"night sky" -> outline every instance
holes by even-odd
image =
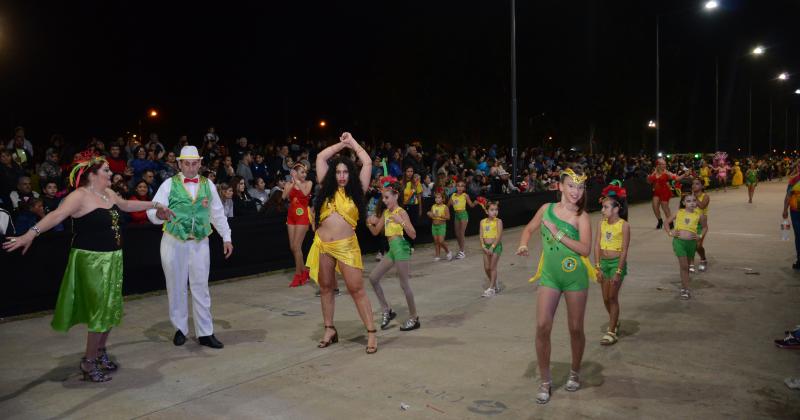
[[[225,139],[243,135],[257,141],[332,134],[346,128],[365,141],[388,140],[398,143],[417,138],[427,143],[510,143],[510,9],[508,1],[479,1],[265,2],[188,2],[106,1],[50,2],[19,0],[0,3],[0,139],[12,138],[15,125],[25,125],[28,138],[43,143],[52,133],[63,133],[70,142],[83,142],[91,136],[106,138],[135,130],[142,119],[145,131],[156,130],[167,142],[184,133],[196,141],[213,124]],[[593,128],[599,149],[652,150],[654,134],[646,129],[647,120],[655,118],[655,15],[662,12],[661,142],[665,151],[711,151],[714,139],[714,62],[718,56],[720,72],[720,144],[729,151],[747,145],[747,87],[753,83],[753,143],[756,150],[767,150],[769,96],[774,104],[774,145],[784,146],[786,109],[789,113],[789,147],[794,148],[800,96],[791,94],[800,86],[800,24],[800,2],[723,0],[714,14],[703,12],[701,1],[517,1],[517,37],[520,146],[539,145],[547,135],[563,146],[585,144]],[[754,60],[748,53],[759,42],[768,48],[766,55]],[[773,80],[780,70],[792,73],[792,80],[781,84]],[[159,119],[149,122],[145,115],[149,106],[160,110]],[[321,118],[330,123],[322,132],[317,124]]]

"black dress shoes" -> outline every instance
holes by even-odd
[[[173,344],[176,346],[181,346],[186,343],[186,338],[184,334],[179,330],[177,330],[174,336],[173,340]]]
[[[224,347],[223,343],[216,339],[216,338],[213,334],[209,336],[199,337],[198,340],[199,344],[205,346],[212,347],[210,348],[220,349]]]

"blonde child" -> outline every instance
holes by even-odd
[[[467,205],[471,208],[476,205],[465,191],[466,185],[464,181],[458,181],[456,185],[456,192],[451,195],[448,206],[452,206],[454,213],[454,229],[459,248],[456,259],[461,259],[465,258],[465,233],[469,219],[468,213],[466,209]]]
[[[503,228],[502,220],[497,217],[499,210],[499,203],[495,201],[487,203],[485,208],[487,215],[480,223],[480,237],[481,248],[484,253],[484,266],[485,272],[489,281],[489,286],[483,293],[482,297],[494,297],[499,291],[497,284],[497,268],[498,262],[503,250],[502,240]]]
[[[453,257],[452,253],[446,245],[445,240],[447,226],[447,222],[450,218],[450,214],[448,206],[444,204],[445,199],[443,191],[439,190],[434,193],[435,203],[427,213],[432,222],[432,235],[435,245],[435,254],[434,261],[441,261],[441,251],[445,250],[447,261],[451,261]]]
[[[686,300],[691,298],[689,287],[689,266],[693,264],[694,255],[696,251],[698,235],[698,226],[702,227],[703,232],[707,232],[707,224],[706,217],[697,207],[698,203],[697,198],[692,194],[683,195],[682,201],[683,207],[676,214],[670,217],[669,221],[674,221],[675,225],[674,229],[669,229],[669,224],[665,225],[665,230],[672,239],[673,250],[679,262],[681,281],[680,298]]]

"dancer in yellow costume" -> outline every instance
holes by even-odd
[[[316,198],[314,214],[318,217],[313,244],[309,252],[306,264],[309,268],[309,276],[319,284],[322,311],[325,328],[323,339],[319,343],[320,349],[338,342],[338,334],[333,322],[335,301],[334,292],[337,283],[335,272],[339,271],[343,276],[348,290],[356,305],[360,317],[368,333],[367,353],[371,354],[377,352],[377,341],[371,305],[364,289],[362,255],[355,232],[359,216],[359,209],[363,207],[364,196],[369,185],[372,166],[371,160],[368,154],[349,133],[345,132],[340,138],[340,142],[325,149],[318,154],[316,160],[317,181],[322,186]],[[360,172],[357,176],[355,166],[348,156],[333,156],[347,148],[355,152],[362,165]]]
[[[571,370],[565,388],[572,393],[580,388],[580,368],[585,345],[584,320],[588,291],[588,280],[596,280],[596,273],[588,258],[591,251],[592,234],[589,215],[586,211],[586,177],[581,170],[567,169],[561,173],[558,187],[561,194],[561,202],[544,204],[522,232],[516,255],[529,256],[527,245],[535,231],[541,228],[543,253],[539,261],[537,273],[530,281],[541,279],[537,300],[536,352],[541,381],[536,396],[537,403],[543,404],[548,402],[551,394],[550,353],[551,348],[550,337],[555,313],[562,293],[566,300],[572,352]]]
[[[732,183],[731,185],[736,188],[743,184],[743,174],[740,166],[738,161],[737,160],[734,164],[733,171]]]

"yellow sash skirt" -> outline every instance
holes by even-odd
[[[321,254],[327,254],[334,258],[337,262],[336,267],[336,271],[341,273],[338,265],[343,264],[354,268],[363,269],[362,257],[360,247],[356,235],[353,235],[347,238],[339,240],[327,242],[322,241],[316,233],[306,261],[306,265],[309,269],[309,277],[317,283]]]

